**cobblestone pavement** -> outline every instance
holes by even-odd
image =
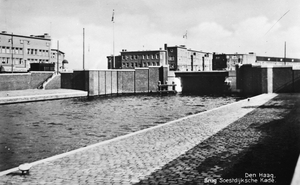
[[[140,131],[124,136],[90,146],[58,156],[54,156],[53,158],[35,162],[32,167],[29,175],[21,175],[18,171],[7,174],[4,172],[0,173],[0,184],[132,184],[136,183],[147,184],[156,184],[158,178],[165,167],[173,163],[183,163],[178,159],[186,157],[194,157],[189,155],[193,148],[210,137],[253,110],[276,96],[276,94],[264,94],[251,98],[250,101],[244,100],[238,102],[223,106],[219,108],[193,115],[161,125]],[[190,171],[192,165],[171,165],[171,170],[169,167],[169,177],[163,179],[159,184],[185,184],[198,179],[197,173],[184,174]],[[189,164],[204,160],[209,150],[201,150],[199,155],[194,158],[186,159]],[[217,152],[224,152],[222,148],[217,148]],[[216,170],[221,167],[215,166],[211,171]],[[223,140],[219,143],[231,141]],[[242,141],[236,145],[242,145]],[[155,173],[155,176],[150,175]]]

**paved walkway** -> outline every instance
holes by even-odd
[[[4,91],[0,91],[0,105],[2,104],[17,103],[35,101],[47,100],[58,99],[67,98],[78,97],[82,97],[87,96],[87,92],[79,90],[65,89],[42,90],[38,89],[27,89],[29,90],[24,90]]]
[[[139,182],[171,161],[177,158],[208,138],[261,105],[265,103],[276,96],[276,94],[263,94],[250,99],[250,101],[244,100],[201,113],[182,118],[178,120],[123,136],[86,147],[56,156],[32,163],[33,166],[30,171],[30,175],[20,175],[16,168],[2,172],[0,172],[0,184],[99,184],[133,184]],[[186,169],[178,169],[183,171]],[[173,183],[178,185],[178,182]]]

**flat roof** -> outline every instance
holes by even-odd
[[[19,37],[26,38],[35,39],[44,40],[51,41],[51,38],[44,38],[41,36],[45,36],[43,35],[39,35],[33,36],[35,35],[31,36],[17,35],[12,33],[12,34],[0,32],[0,35],[10,36]],[[51,36],[49,35],[48,35],[49,37]]]

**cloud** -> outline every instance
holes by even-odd
[[[224,0],[220,1],[214,0],[179,0],[175,2],[171,0],[155,0],[151,1],[145,0],[130,0],[122,1],[118,0],[102,1],[66,0],[62,1],[54,0],[12,0],[8,1],[0,0],[0,22],[6,31],[24,35],[50,33],[52,37],[52,46],[56,49],[57,39],[60,43],[60,49],[66,53],[66,58],[69,62],[70,67],[78,69],[82,68],[83,48],[83,28],[85,28],[86,36],[86,65],[90,68],[106,68],[107,56],[113,54],[113,25],[111,21],[112,12],[115,8],[115,55],[119,54],[122,49],[133,50],[146,50],[163,48],[163,44],[174,45],[186,44],[190,48],[210,52],[231,53],[236,52],[245,53],[252,51],[262,55],[277,55],[282,54],[283,42],[287,42],[289,56],[300,57],[298,44],[300,23],[296,21],[300,7],[296,0],[280,1],[267,0],[258,4],[251,1]],[[290,9],[289,13],[268,32],[283,13]],[[187,29],[188,33],[188,40],[182,39]]]

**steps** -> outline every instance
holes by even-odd
[[[56,76],[59,76],[61,74],[53,73],[52,76],[51,76],[41,84],[38,88],[39,89],[41,89],[45,90],[45,88],[49,82],[50,83]]]

